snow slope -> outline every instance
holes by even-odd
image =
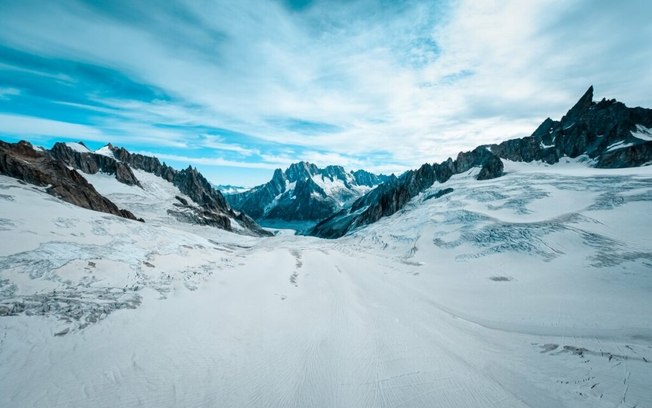
[[[479,183],[466,173],[419,195],[402,211],[337,241],[295,236],[283,231],[273,238],[250,238],[210,228],[176,224],[163,217],[144,224],[74,207],[6,177],[0,177],[0,290],[0,315],[0,333],[0,406],[97,407],[191,407],[208,406],[231,407],[651,407],[652,366],[652,243],[649,238],[652,213],[652,168],[597,170],[574,163],[553,166],[506,163],[507,176]],[[138,199],[113,190],[113,198],[136,204]],[[454,191],[439,198],[428,198],[446,186]],[[142,211],[158,212],[154,203],[143,202]]]

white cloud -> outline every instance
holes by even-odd
[[[8,87],[4,87],[4,88],[0,87],[0,100],[5,99],[9,99],[14,96],[20,95],[21,94],[20,89]]]
[[[262,167],[304,159],[346,165],[403,169],[441,160],[480,144],[529,135],[545,117],[559,118],[592,83],[598,95],[617,98],[629,104],[650,106],[652,49],[640,39],[652,37],[652,27],[647,20],[651,6],[643,0],[625,2],[540,0],[463,0],[452,3],[425,1],[400,2],[390,6],[370,0],[354,2],[319,2],[302,12],[290,12],[274,1],[203,2],[183,1],[145,10],[146,2],[104,10],[73,2],[66,5],[27,1],[3,6],[1,42],[47,57],[72,59],[117,69],[135,80],[156,86],[172,96],[174,102],[102,100],[112,118],[97,123],[103,130],[92,137],[131,134],[146,147],[161,144],[181,148],[201,148],[236,153],[248,157],[263,152],[260,143],[292,146],[296,151],[283,156],[275,153],[260,154]],[[277,117],[331,124],[343,130],[321,134],[278,125]],[[238,140],[237,136],[210,139],[192,129],[197,126],[222,128],[253,136],[253,140]],[[207,164],[235,166],[232,160],[200,159]],[[381,163],[373,159],[380,152],[390,155]],[[132,10],[131,18],[124,18],[125,10]],[[43,130],[38,121],[30,123]],[[21,129],[29,134],[26,122]]]
[[[23,137],[32,137],[49,136],[73,139],[100,141],[106,140],[107,136],[97,129],[93,127],[71,123],[39,118],[21,115],[5,114],[0,113],[0,120],[2,133]]]

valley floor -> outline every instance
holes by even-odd
[[[649,168],[628,172],[551,173],[547,168],[518,168],[501,178],[480,184],[470,177],[457,177],[444,185],[455,190],[442,198],[429,199],[426,192],[400,213],[345,238],[331,241],[295,236],[284,230],[272,238],[252,238],[160,220],[143,224],[75,208],[7,178],[0,178],[0,323],[0,407],[16,407],[652,407],[652,244],[649,239],[652,209],[652,173]]]

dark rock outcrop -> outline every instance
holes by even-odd
[[[504,166],[503,163],[498,156],[492,155],[483,163],[480,171],[477,177],[477,180],[487,180],[499,177],[503,175]]]
[[[445,195],[452,193],[455,189],[448,187],[450,188],[441,189],[425,198],[424,200],[436,199],[440,198]]]
[[[58,142],[49,150],[49,154],[54,158],[62,161],[66,164],[88,174],[93,174],[100,172],[114,175],[119,182],[129,185],[135,185],[142,187],[140,183],[129,166],[110,157],[90,152],[88,153],[80,152],[73,149],[64,143]]]
[[[596,167],[626,167],[639,166],[652,161],[652,142],[638,138],[633,135],[640,127],[652,128],[652,110],[638,107],[630,108],[620,102],[604,99],[599,102],[593,102],[593,87],[590,87],[580,99],[559,122],[548,118],[528,137],[510,140],[494,145],[487,146],[494,153],[502,158],[514,161],[541,161],[551,164],[557,163],[562,157],[575,158],[584,154],[595,163]]]
[[[264,184],[256,187],[246,192],[229,195],[225,196],[231,206],[246,213],[255,219],[261,219],[265,214],[266,207],[273,202],[275,198],[286,190],[286,186],[287,178],[281,169],[276,169],[270,182]]]
[[[52,158],[47,152],[34,149],[30,143],[23,141],[13,144],[0,141],[0,174],[15,178],[37,186],[46,187],[46,192],[67,202],[85,208],[111,214],[134,220],[143,221],[142,219],[137,219],[131,212],[119,208],[111,201],[97,192],[93,186],[87,182],[85,178],[75,170],[70,170],[62,161]]]
[[[378,185],[387,180],[389,176],[382,175],[378,175],[368,172],[364,170],[356,170],[351,173],[357,184],[361,186],[373,187]]]

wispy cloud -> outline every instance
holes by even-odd
[[[652,7],[646,0],[619,2],[579,0],[487,1],[459,0],[385,2],[378,0],[336,2],[323,0],[295,2],[253,0],[205,2],[174,0],[165,2],[116,0],[108,3],[77,0],[58,2],[0,0],[0,110],[3,114],[1,132],[36,137],[63,137],[109,141],[206,166],[224,166],[268,169],[298,160],[399,171],[427,162],[438,161],[479,144],[528,135],[546,116],[560,117],[591,83],[599,96],[615,97],[632,105],[651,105],[652,49],[641,39],[652,38],[652,26],[648,22]]]

